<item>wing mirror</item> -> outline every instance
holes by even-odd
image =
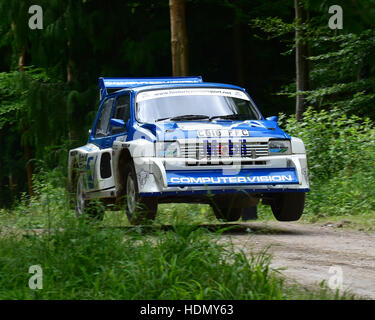
[[[120,119],[113,118],[110,120],[111,130],[111,134],[117,134],[124,133],[126,130],[126,125],[124,120]]]
[[[124,120],[112,118],[110,121],[110,125],[113,127],[120,128],[126,128],[126,125]]]
[[[278,117],[276,116],[273,116],[266,118],[266,120],[271,121],[277,122],[278,121]]]

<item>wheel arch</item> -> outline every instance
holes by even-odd
[[[133,162],[133,159],[128,148],[123,148],[119,153],[116,164],[115,163],[116,168],[114,169],[115,175],[116,190],[116,194],[117,198],[121,198],[125,193],[125,185],[126,181],[125,180],[126,166],[129,162]]]

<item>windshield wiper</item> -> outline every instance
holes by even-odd
[[[210,117],[210,120],[217,119],[217,118],[224,119],[237,119],[248,120],[249,116],[250,115],[242,114],[231,114],[229,115],[222,115],[214,116]]]
[[[180,116],[170,117],[166,117],[155,120],[155,122],[157,122],[165,120],[170,120],[174,121],[183,120],[192,120],[207,119],[211,117],[204,115],[182,115]]]
[[[169,117],[164,117],[166,118],[161,118],[154,121],[156,122],[166,120],[171,118]]]
[[[194,114],[196,115],[184,115],[176,116],[168,119],[172,121],[187,120],[194,120],[205,119],[209,119],[210,117],[206,115],[198,115]]]

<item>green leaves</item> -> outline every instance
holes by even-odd
[[[286,127],[286,131],[293,135],[300,137],[304,141],[307,151],[311,179],[320,179],[329,178],[337,174],[343,170],[350,173],[354,168],[366,168],[372,161],[373,154],[369,151],[375,150],[374,138],[375,136],[375,129],[372,122],[369,118],[362,118],[354,115],[348,116],[337,108],[330,111],[323,110],[317,111],[310,107],[304,114],[304,120],[298,124],[293,116],[285,120],[285,116],[280,118]]]

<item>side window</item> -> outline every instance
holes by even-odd
[[[117,98],[115,110],[112,118],[124,120],[126,124],[130,116],[130,95],[122,95]],[[125,129],[121,128],[112,128],[111,133],[112,134],[120,133],[125,131]]]
[[[108,131],[108,127],[113,105],[114,97],[110,99],[106,100],[103,105],[100,116],[97,123],[95,133],[95,137],[103,137],[107,136]]]

